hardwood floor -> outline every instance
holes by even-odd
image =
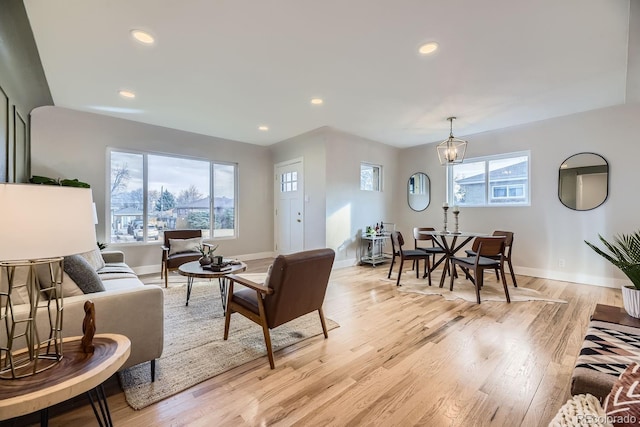
[[[399,293],[394,283],[385,281],[388,265],[373,268],[369,266],[344,268],[333,272],[324,307],[325,315],[339,323],[340,327],[330,332],[327,341],[320,335],[275,353],[276,369],[270,370],[266,357],[234,369],[140,411],[135,411],[128,406],[114,376],[106,385],[114,424],[122,426],[247,426],[278,425],[322,426],[365,425],[402,426],[546,426],[560,406],[569,398],[570,376],[591,314],[597,303],[622,306],[620,290],[518,276],[519,286],[540,290],[549,296],[566,300],[566,304],[543,302],[483,302],[447,301],[440,297]],[[84,426],[96,423],[90,406],[82,399],[52,408],[50,426]],[[270,260],[249,262],[252,271],[265,271]],[[5,425],[37,424],[37,417],[25,417]],[[484,286],[500,286],[493,275],[487,274]]]

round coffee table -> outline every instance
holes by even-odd
[[[204,269],[197,260],[180,265],[178,270],[180,274],[187,277],[187,288],[186,305],[188,305],[194,278],[218,279],[219,282],[220,294],[223,310],[226,314],[226,304],[228,284],[227,283],[227,274],[236,274],[245,271],[247,267],[246,263],[233,264],[229,270],[217,272],[215,271]]]

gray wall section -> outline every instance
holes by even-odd
[[[627,78],[626,97],[626,103],[636,103],[640,102],[640,2],[636,0],[632,0],[630,3],[628,53]]]
[[[0,0],[0,85],[12,101],[25,116],[34,108],[45,105],[52,105],[53,102],[24,6],[22,1],[16,0]]]
[[[38,106],[54,104],[44,73],[24,6],[21,0],[0,0],[0,89],[0,160],[0,182],[26,182],[30,176],[29,123],[29,113]]]
[[[264,178],[272,175],[273,162],[268,148],[249,144],[215,138],[101,115],[76,111],[58,107],[41,107],[32,112],[32,138],[33,174],[64,178],[77,178],[91,185],[99,217],[97,236],[100,241],[107,241],[106,232],[109,223],[104,213],[107,197],[106,188],[108,179],[106,153],[108,147],[121,148],[146,152],[173,154],[203,159],[238,163],[239,178],[238,201],[238,224],[240,232],[238,238],[220,240],[219,254],[230,256],[264,253],[271,253],[273,249],[272,190],[270,181]],[[111,249],[122,249],[126,252],[128,261],[133,266],[145,266],[160,265],[161,254],[159,242],[143,245],[123,245],[109,244]]]

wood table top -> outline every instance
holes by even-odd
[[[0,421],[32,413],[72,398],[96,387],[101,384],[118,370],[129,357],[131,344],[129,339],[123,335],[113,334],[96,334],[93,339],[95,350],[93,354],[86,354],[82,351],[81,344],[82,337],[70,337],[63,340],[63,357],[58,364],[42,372],[27,377],[16,379],[0,379]]]
[[[230,270],[218,272],[210,270],[203,269],[198,260],[180,265],[178,270],[181,275],[199,278],[216,278],[225,276],[229,274],[234,274],[242,272],[246,270],[247,266],[246,264],[242,262],[236,265],[232,265]]]

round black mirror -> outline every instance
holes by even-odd
[[[408,204],[411,209],[415,211],[422,211],[426,209],[430,202],[430,178],[424,173],[419,172],[414,174],[409,178],[407,191],[408,199]]]
[[[603,204],[608,196],[608,177],[609,167],[607,161],[600,155],[593,153],[579,153],[566,159],[561,165],[559,171],[558,194],[560,201],[568,208],[581,211],[593,209]]]

